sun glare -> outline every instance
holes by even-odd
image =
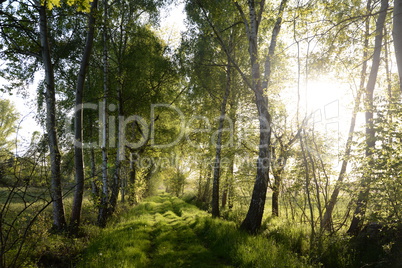
[[[310,116],[315,130],[321,132],[328,141],[333,143],[333,149],[339,149],[347,134],[349,128],[353,99],[353,95],[349,85],[344,83],[341,83],[333,79],[325,78],[313,80],[308,82],[305,88],[304,97],[301,101],[300,106],[305,106],[300,109],[305,111],[307,116]]]
[[[342,95],[344,95],[345,87],[344,85],[331,81],[321,80],[315,80],[317,81],[312,81],[307,84],[306,91],[306,107],[308,112],[310,111],[312,112],[318,109],[324,109],[329,116],[333,117],[338,112],[334,110],[337,106],[332,105],[335,101],[339,101]]]

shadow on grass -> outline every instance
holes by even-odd
[[[203,212],[179,199],[166,194],[150,198],[122,216],[121,220],[117,225],[107,228],[93,244],[86,250],[78,267],[230,267],[227,261],[215,256],[213,252],[205,247],[191,228],[197,217],[206,216]]]
[[[96,241],[92,243],[83,255],[81,260],[77,267],[222,267],[310,267],[306,262],[299,259],[288,250],[261,236],[251,236],[238,230],[234,223],[210,218],[207,213],[179,199],[166,194],[162,194],[148,199],[128,212],[120,218],[120,222],[105,229]]]

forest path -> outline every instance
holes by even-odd
[[[125,214],[117,225],[109,228],[86,251],[78,267],[233,267],[228,259],[225,250],[219,251],[210,249],[211,243],[202,235],[206,225],[199,221],[206,217],[210,217],[207,213],[179,199],[167,194],[163,194],[146,200]]]

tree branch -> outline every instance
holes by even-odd
[[[277,41],[277,40],[281,27],[282,21],[282,17],[288,0],[282,0],[279,8],[278,15],[276,22],[272,31],[271,41],[270,44],[268,54],[266,58],[265,65],[264,76],[262,84],[262,88],[263,90],[267,88],[268,88],[268,86],[271,74],[271,66],[273,55],[274,57]]]
[[[226,54],[228,58],[235,68],[238,71],[246,85],[251,89],[254,90],[252,85],[246,75],[240,68],[239,66],[232,57],[229,51],[224,42],[222,37],[219,32],[209,18],[206,11],[205,10],[199,0],[197,2],[203,13],[208,23],[212,29],[216,36],[222,48]],[[247,20],[244,23],[248,25]],[[236,1],[235,3],[237,5],[238,5]],[[246,28],[248,27],[247,25]]]

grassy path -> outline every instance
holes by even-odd
[[[189,267],[309,267],[286,250],[262,237],[253,237],[238,231],[232,223],[211,219],[208,214],[181,200],[165,194],[148,199],[121,217],[119,223],[104,230],[97,240],[92,243],[82,257],[78,267]]]

